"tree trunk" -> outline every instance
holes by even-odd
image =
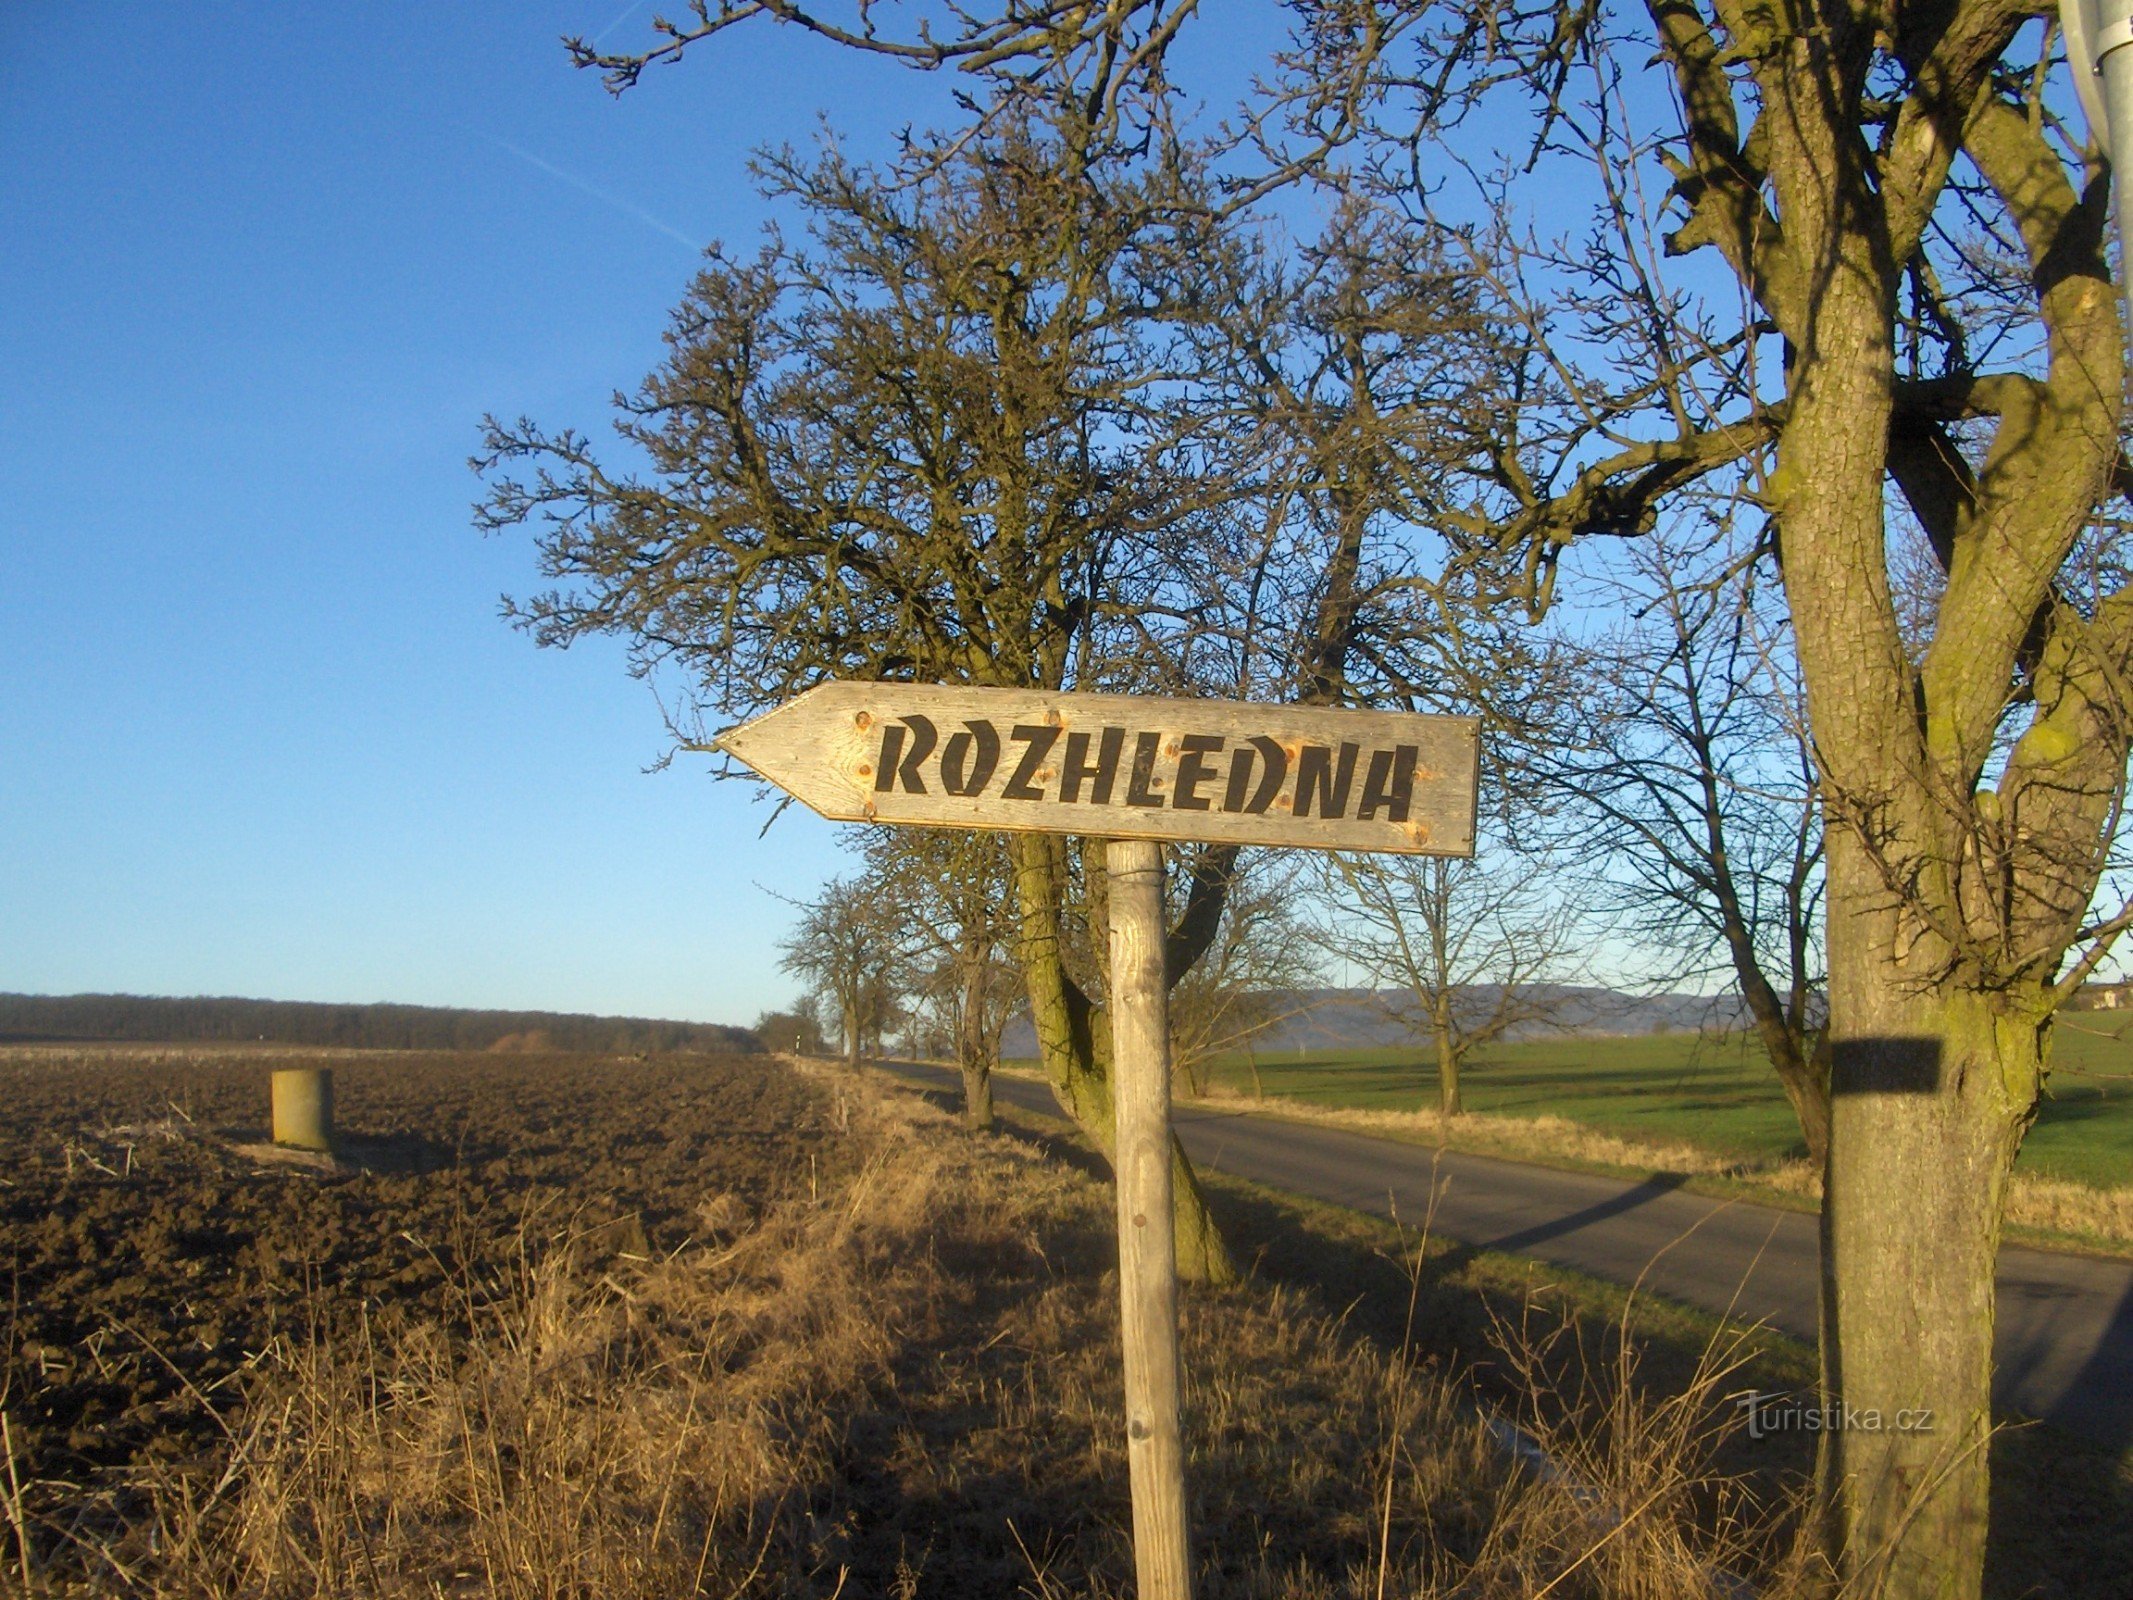
[[[2030,1028],[2026,1064],[2006,1058],[1983,996],[1965,992],[1944,929],[1962,917],[1948,896],[1955,835],[1932,775],[1920,681],[1905,650],[1887,580],[1885,482],[1894,369],[1893,319],[1898,272],[1886,233],[1858,225],[1879,203],[1861,146],[1823,110],[1846,94],[1866,48],[1858,29],[1818,34],[1762,82],[1773,93],[1771,170],[1794,257],[1812,288],[1788,330],[1788,415],[1765,501],[1781,534],[1780,561],[1819,762],[1824,819],[1831,1091],[1825,1254],[1835,1298],[1824,1330],[1832,1504],[1819,1508],[1840,1539],[1839,1570],[1848,1590],[1889,1600],[1970,1600],[1981,1592],[1986,1529],[1995,1253],[2003,1192],[2020,1132],[2005,1074],[2035,1076],[2037,1032]]]
[[[961,1065],[964,1102],[963,1119],[965,1126],[975,1131],[990,1131],[994,1125],[993,1095],[989,1067],[981,1060],[974,1062],[966,1059]]]
[[[1435,1033],[1440,1110],[1445,1117],[1453,1117],[1462,1114],[1459,1053],[1447,1027],[1440,1026]]]
[[[1823,1175],[1826,1187],[1831,1140],[1830,1046],[1827,1039],[1800,1038],[1782,1017],[1767,1018],[1751,1004],[1751,1012],[1760,1042],[1780,1081],[1801,1132],[1809,1164]]]
[[[1921,972],[1903,948],[1903,916],[1870,879],[1856,838],[1831,839],[1830,960],[1833,1052],[1831,1152],[1824,1204],[1826,1251],[1835,1299],[1825,1326],[1824,1363],[1835,1409],[1827,1470],[1844,1575],[1863,1593],[1970,1600],[1980,1594],[1987,1523],[1995,1262],[2008,1177],[2040,1083],[2046,1034],[2036,1018],[2013,1016],[2011,997],[1962,992]]]
[[[1781,1083],[1801,1129],[1809,1163],[1819,1169],[1826,1167],[1830,1144],[1831,1111],[1826,1062],[1811,1053],[1804,1061],[1795,1053],[1782,1059],[1766,1043],[1766,1051],[1777,1068]]]
[[[1797,1016],[1781,999],[1762,972],[1759,958],[1728,886],[1726,893],[1726,936],[1734,970],[1760,1043],[1777,1073],[1801,1129],[1810,1162],[1818,1168],[1826,1167],[1829,1144],[1830,1111],[1827,1051],[1797,1024]]]
[[[1064,840],[1054,835],[1022,834],[1013,841],[1018,908],[1018,945],[1043,1066],[1059,1106],[1109,1162],[1115,1144],[1115,1120],[1109,1076],[1109,1031],[1100,1012],[1068,974],[1059,931],[1064,894]],[[1237,1269],[1210,1214],[1192,1165],[1173,1134],[1174,1225],[1179,1274],[1186,1281],[1225,1284],[1237,1280]]]
[[[963,1118],[966,1126],[977,1131],[989,1131],[994,1123],[991,1070],[985,1027],[986,950],[980,949],[974,957],[966,954],[963,962],[961,1007],[958,1019],[958,1055],[964,1094]]]

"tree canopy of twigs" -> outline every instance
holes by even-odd
[[[993,1126],[991,1074],[999,1063],[1001,1038],[1020,992],[1020,975],[1011,958],[1016,922],[1012,858],[1003,840],[995,835],[932,829],[870,829],[864,836],[865,883],[889,913],[880,932],[906,976],[903,986],[918,1006],[931,1010],[943,1023],[963,1081],[965,1121],[976,1129]]]
[[[898,1012],[898,971],[891,931],[895,925],[895,908],[872,891],[862,879],[834,880],[800,908],[801,917],[781,943],[780,968],[801,981],[812,998],[827,1006],[836,1022],[848,1064],[856,1065],[864,1050],[877,1048]]]
[[[1439,1111],[1447,1117],[1463,1113],[1463,1072],[1472,1055],[1488,1046],[1558,1022],[1567,995],[1562,985],[1578,975],[1581,908],[1563,892],[1545,858],[1497,848],[1471,860],[1422,857],[1333,857],[1328,868],[1317,939],[1327,953],[1364,975],[1375,1003],[1427,1047],[1435,1074]]]
[[[1813,758],[1781,596],[1756,557],[1755,541],[1722,506],[1710,520],[1689,517],[1628,549],[1580,597],[1598,622],[1567,646],[1585,693],[1556,712],[1532,764],[1557,803],[1542,831],[1604,866],[1594,882],[1619,915],[1617,934],[1635,944],[1649,980],[1703,987],[1716,978],[1734,989],[1789,1098],[1811,1160],[1820,1166],[1828,1150],[1829,1056],[1822,950],[1822,837]]]
[[[623,404],[619,429],[649,470],[615,473],[582,435],[491,424],[489,527],[534,523],[553,590],[522,603],[518,618],[544,644],[604,631],[627,638],[639,669],[677,687],[676,740],[700,748],[706,716],[756,712],[828,677],[853,677],[1049,687],[1192,689],[1196,657],[1182,645],[1221,604],[1235,477],[1223,447],[1179,401],[1185,343],[1169,336],[1171,310],[1233,259],[1205,230],[1189,160],[1173,145],[1122,155],[1100,150],[1075,108],[1023,103],[949,157],[883,172],[854,167],[835,154],[765,157],[765,190],[798,205],[807,242],[771,238],[752,259],[713,255],[674,320],[667,363]],[[1061,957],[1071,874],[1060,841],[1033,837],[1017,845],[1018,947],[1052,1078],[1070,1112],[1106,1148],[1111,1114],[1096,1002]],[[1208,852],[1173,937],[1173,969],[1184,972],[1212,934],[1235,852]],[[1184,1262],[1213,1277],[1230,1270],[1181,1155]]]

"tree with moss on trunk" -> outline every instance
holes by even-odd
[[[1523,600],[1545,611],[1577,544],[1647,536],[1709,494],[1737,495],[1764,519],[1756,556],[1782,588],[1821,812],[1830,1106],[1823,1228],[1833,1298],[1823,1337],[1829,1400],[1855,1414],[1931,1413],[1933,1430],[1857,1429],[1829,1435],[1819,1489],[1825,1547],[1838,1575],[1861,1591],[1901,1597],[1979,1594],[1987,1527],[1995,1259],[2010,1172],[2048,1075],[2054,1016],[2133,918],[2133,909],[2100,897],[2120,818],[2133,713],[2133,585],[2098,549],[2097,506],[2121,484],[2122,331],[2103,246],[2109,183],[2093,147],[2065,135],[2047,92],[2055,41],[2030,8],[1982,0],[1868,6],[1823,0],[1782,8],[1656,0],[1641,10],[1512,8],[1476,30],[1474,8],[1419,3],[1366,6],[1370,27],[1324,41],[1371,56],[1362,125],[1373,179],[1401,195],[1418,229],[1471,238],[1472,211],[1488,212],[1495,249],[1472,260],[1505,316],[1542,334],[1531,386],[1460,481],[1445,484],[1444,523],[1486,563],[1524,551]],[[1461,148],[1477,108],[1522,95],[1532,116],[1531,162],[1485,172]],[[1922,528],[1940,577],[1920,616],[1907,617],[1897,572],[1899,507]],[[1584,196],[1590,225],[1572,235],[1525,203],[1529,184]],[[1656,55],[1672,94],[1643,93],[1634,80]]]
[[[1176,402],[1181,380],[1162,316],[1226,259],[1182,150],[1164,140],[1112,142],[1083,115],[1080,85],[1066,80],[1053,100],[1024,102],[971,139],[918,148],[891,172],[776,152],[761,159],[766,195],[793,204],[807,225],[804,245],[774,238],[749,261],[714,252],[674,319],[667,362],[623,407],[622,432],[651,462],[643,475],[613,475],[581,435],[492,423],[483,465],[494,473],[485,525],[538,524],[543,563],[560,587],[523,604],[518,618],[545,644],[607,631],[631,640],[639,668],[677,686],[676,743],[704,750],[706,718],[754,713],[832,676],[1064,688],[1193,688],[1186,636],[1206,610],[1233,473]],[[1112,1143],[1107,1030],[1097,993],[1070,971],[1071,895],[1083,883],[1101,904],[1102,849],[1029,834],[1012,842],[1017,951],[1050,1080],[1064,1107],[1099,1150]],[[1191,853],[1168,958],[1173,977],[1188,971],[1213,934],[1235,851]],[[1222,1280],[1233,1270],[1180,1147],[1179,1259],[1189,1276]]]

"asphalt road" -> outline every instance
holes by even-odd
[[[1779,1328],[1811,1342],[1815,1334],[1817,1243],[1815,1219],[1809,1215],[1685,1192],[1666,1178],[1637,1183],[1446,1151],[1240,1112],[1181,1106],[1174,1115],[1179,1136],[1196,1163],[1320,1200],[1417,1223],[1430,1209],[1433,1183],[1438,1185],[1432,1232],[1476,1247],[1535,1258],[1625,1284],[1636,1282],[1681,1302]],[[2003,1408],[2040,1417],[2117,1449],[2133,1446],[2133,1263],[2007,1246],[1999,1257],[1996,1397]],[[1060,1115],[1047,1085],[1003,1076],[995,1078],[995,1097],[1004,1106]],[[929,1086],[955,1088],[953,1072],[914,1064],[882,1063]]]

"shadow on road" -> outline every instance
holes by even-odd
[[[2127,1367],[2133,1364],[2133,1287],[2120,1300],[2090,1356],[2069,1387],[2069,1394],[2091,1397],[2085,1405],[2084,1430],[2114,1450],[2123,1451],[2133,1447],[2133,1394],[2126,1393],[2123,1380]]]
[[[1686,1180],[1681,1174],[1656,1174],[1617,1195],[1539,1224],[1483,1241],[1448,1243],[1441,1253],[1432,1252],[1427,1271],[1432,1278],[1440,1281],[1460,1273],[1485,1254],[1516,1255],[1529,1253],[1535,1246],[1628,1213],[1682,1187]]]
[[[1685,1175],[1676,1173],[1657,1173],[1619,1194],[1592,1205],[1540,1224],[1487,1241],[1474,1248],[1505,1253],[1522,1253],[1543,1242],[1567,1235],[1638,1208],[1669,1192],[1682,1188],[1687,1181]]]

